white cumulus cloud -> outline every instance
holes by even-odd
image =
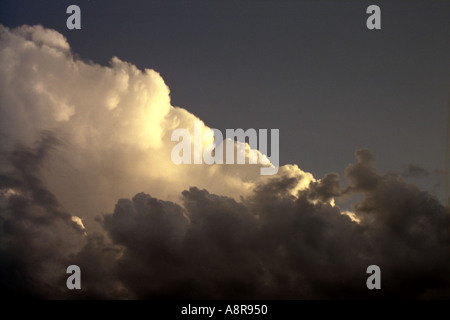
[[[42,131],[50,131],[62,142],[50,156],[42,174],[49,188],[70,212],[84,219],[87,228],[97,214],[111,210],[116,200],[121,197],[130,197],[138,192],[144,191],[161,198],[178,202],[180,192],[192,186],[206,188],[212,192],[236,198],[249,194],[261,179],[259,165],[174,165],[171,160],[171,151],[176,143],[171,141],[171,133],[178,128],[187,128],[193,135],[193,124],[200,119],[185,109],[171,105],[169,89],[158,72],[150,69],[141,70],[132,64],[113,56],[108,67],[75,59],[66,38],[56,31],[37,26],[23,26],[12,30],[0,25],[1,40],[0,47],[0,142],[4,153],[12,150],[17,143],[30,145],[36,141]],[[280,173],[305,174],[301,188],[305,188],[313,178],[295,166],[287,166]],[[209,128],[204,124],[204,134],[208,135]]]

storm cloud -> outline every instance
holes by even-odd
[[[330,190],[336,190],[336,176],[324,178],[322,187],[313,182],[310,189],[298,192],[295,197],[289,192],[298,184],[302,177],[279,176],[257,187],[252,195],[238,202],[231,198],[216,195],[194,187],[182,193],[183,206],[161,201],[144,194],[138,194],[131,200],[119,200],[114,212],[104,216],[103,224],[114,243],[124,248],[124,255],[118,260],[120,281],[138,297],[151,298],[155,297],[238,299],[262,298],[266,299],[349,298],[409,298],[448,297],[449,266],[448,211],[432,196],[403,181],[399,174],[380,174],[373,165],[373,157],[368,150],[357,150],[358,163],[348,166],[346,174],[351,189],[364,194],[364,200],[354,205],[355,214],[362,222],[354,222],[338,208],[323,200],[313,201],[330,197]],[[384,286],[380,292],[371,292],[365,287],[366,269],[372,263],[381,267]]]
[[[192,187],[182,192],[180,204],[161,200],[144,193],[138,193],[131,199],[119,199],[113,212],[97,217],[107,236],[96,234],[89,235],[62,210],[53,195],[44,189],[36,176],[40,169],[27,167],[26,162],[34,158],[44,158],[45,150],[55,143],[50,137],[44,137],[33,150],[20,146],[10,159],[15,170],[1,176],[2,188],[14,188],[16,195],[2,193],[2,286],[21,295],[45,298],[124,298],[143,299],[162,298],[223,299],[287,299],[404,298],[449,298],[448,212],[435,198],[404,181],[399,174],[378,172],[374,165],[374,159],[368,150],[357,150],[358,162],[346,168],[347,188],[341,188],[338,175],[330,174],[293,196],[292,192],[304,177],[281,174],[258,185],[250,195],[238,201],[229,197],[212,194],[206,190]],[[355,222],[328,201],[331,195],[361,192],[365,197],[352,207],[360,223]],[[83,271],[83,289],[72,293],[65,289],[65,277],[60,271],[49,276],[49,270],[64,269],[64,264],[78,264]],[[370,291],[365,287],[366,267],[372,264],[380,266],[382,273],[382,291]]]
[[[378,171],[373,153],[366,149],[356,150],[356,163],[348,165],[342,181],[337,173],[329,173],[319,180],[292,164],[280,167],[277,175],[260,178],[258,168],[246,166],[175,166],[170,160],[170,133],[177,127],[190,128],[197,118],[184,109],[170,105],[169,90],[159,74],[152,70],[141,71],[129,63],[113,58],[109,67],[76,60],[62,34],[39,26],[24,26],[13,30],[1,27],[0,65],[1,99],[0,235],[0,290],[8,296],[59,299],[99,298],[114,299],[190,298],[195,299],[328,299],[371,298],[450,298],[449,212],[436,197],[404,180],[400,173]],[[82,273],[82,289],[70,291],[65,287],[66,267],[72,264],[80,266]],[[381,266],[382,290],[368,290],[366,268],[373,264]],[[348,208],[340,208],[338,203],[355,196],[360,197]]]
[[[34,147],[27,147],[20,145],[1,162],[9,163],[9,170],[0,173],[0,234],[0,259],[1,263],[0,282],[1,292],[6,296],[28,296],[32,297],[51,296],[55,288],[56,279],[65,271],[66,258],[71,254],[76,253],[82,246],[85,229],[81,221],[78,217],[70,215],[61,205],[56,198],[45,186],[38,175],[48,153],[58,145],[58,140],[49,133],[43,133],[41,138]]]

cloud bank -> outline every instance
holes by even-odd
[[[260,179],[258,165],[242,166],[174,165],[171,160],[171,150],[177,144],[169,139],[175,128],[184,128],[193,131],[194,122],[199,119],[184,109],[171,106],[168,88],[159,74],[153,70],[148,69],[141,71],[131,64],[114,57],[108,67],[75,59],[65,38],[56,31],[37,26],[24,26],[11,30],[1,26],[0,69],[1,122],[0,141],[2,153],[11,152],[16,144],[30,145],[36,141],[42,131],[51,131],[62,142],[57,154],[52,154],[46,163],[51,170],[42,173],[49,187],[70,212],[76,212],[92,227],[92,217],[111,209],[119,197],[130,197],[144,189],[159,197],[177,200],[182,191],[192,185],[237,198],[252,191],[255,181]],[[203,123],[206,141],[208,129]]]
[[[401,175],[393,172],[381,173],[376,169],[374,156],[367,150],[356,150],[357,163],[348,166],[345,173],[346,186],[342,186],[339,175],[330,173],[319,179],[293,165],[282,166],[276,176],[260,177],[258,165],[174,165],[169,157],[174,143],[169,138],[175,128],[192,128],[197,118],[186,110],[170,104],[170,93],[159,73],[148,69],[142,71],[129,63],[113,58],[109,67],[75,59],[65,38],[56,31],[37,26],[24,26],[11,30],[2,26],[0,30],[0,135],[2,154],[0,172],[0,284],[2,291],[10,296],[49,298],[117,298],[132,299],[161,298],[274,299],[348,298],[450,298],[450,275],[449,212],[435,197],[406,182]],[[70,291],[65,286],[65,268],[73,263],[82,269],[82,290]],[[380,266],[382,273],[382,290],[371,291],[366,288],[366,267],[372,264]],[[335,206],[335,200],[348,198],[360,194],[362,199],[352,205],[351,212]]]

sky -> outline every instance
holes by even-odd
[[[0,234],[1,290],[11,296],[54,299],[89,298],[149,299],[154,298],[235,299],[450,298],[449,213],[445,203],[445,160],[447,120],[450,100],[450,3],[446,1],[376,1],[381,10],[381,30],[369,30],[366,26],[368,1],[20,1],[2,1],[0,13],[0,151]],[[171,159],[173,130],[183,128],[193,133],[195,120],[205,129],[279,129],[279,169],[273,176],[260,175],[260,165],[175,165]],[[67,290],[65,268],[72,263],[81,266],[82,290]],[[382,290],[366,289],[366,267],[373,264],[381,266]],[[81,30],[68,30],[66,8],[73,3],[81,8]],[[203,136],[203,148],[210,141]]]

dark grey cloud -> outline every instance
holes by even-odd
[[[35,147],[27,147],[19,144],[10,154],[7,154],[6,159],[12,171],[0,174],[0,186],[2,190],[9,190],[14,193],[8,204],[8,209],[12,211],[15,215],[39,224],[47,224],[51,218],[60,218],[64,220],[70,220],[71,216],[65,212],[55,197],[44,185],[39,177],[39,171],[48,153],[58,145],[60,141],[49,132],[43,132]],[[35,205],[45,211],[41,214],[34,214],[35,210],[26,210],[29,205]],[[73,226],[77,226],[75,222]]]
[[[39,172],[49,152],[58,146],[59,142],[50,132],[44,132],[34,147],[19,145],[1,161],[10,165],[2,166],[3,171],[0,175],[0,259],[1,263],[0,284],[2,294],[9,296],[26,296],[33,297],[52,296],[55,289],[55,280],[60,270],[64,272],[64,260],[70,252],[77,251],[82,242],[83,228],[72,220],[72,216],[64,210],[54,195],[48,191],[39,176]]]
[[[52,298],[77,299],[128,299],[132,298],[130,291],[118,281],[117,266],[118,259],[121,255],[123,250],[117,246],[113,245],[110,240],[103,235],[96,233],[86,235],[84,244],[79,252],[66,257],[65,261],[66,265],[76,265],[80,267],[81,273],[81,290],[68,290],[65,285],[68,274],[60,275],[57,282],[57,286],[54,290]]]
[[[357,150],[358,163],[348,167],[346,174],[349,184],[346,193],[362,192],[365,198],[353,207],[355,212],[362,222],[358,224],[328,203],[329,199],[342,193],[337,174],[328,174],[319,182],[312,182],[310,188],[299,192],[296,198],[290,192],[302,177],[273,177],[256,189],[253,195],[239,203],[230,198],[216,195],[194,187],[183,192],[183,207],[170,202],[165,202],[140,193],[131,200],[119,200],[114,213],[104,216],[104,226],[114,243],[124,247],[124,253],[117,263],[119,281],[137,297],[144,298],[255,298],[288,299],[327,298],[409,298],[448,297],[449,269],[448,212],[435,198],[404,181],[400,175],[392,173],[380,174],[374,166],[374,156],[367,150]],[[367,265],[376,264],[382,268],[382,291],[369,291],[365,285]]]
[[[427,176],[430,174],[427,170],[421,167],[421,166],[410,164],[407,169],[403,172],[403,176],[406,177],[410,177]]]
[[[400,174],[390,172],[383,174],[375,174],[376,170],[370,157],[362,157],[361,154],[367,155],[368,151],[356,151],[359,158],[358,164],[348,167],[346,173],[350,183],[350,188],[364,193],[365,197],[362,201],[354,205],[355,212],[362,220],[362,225],[366,226],[366,234],[369,247],[368,253],[385,271],[384,281],[387,295],[398,297],[417,297],[421,295],[431,295],[445,288],[448,296],[450,261],[449,243],[450,212],[433,196],[404,181]],[[367,173],[363,174],[364,169]]]
[[[320,181],[311,182],[309,186],[309,195],[312,200],[319,200],[323,202],[327,202],[336,197],[341,195],[342,191],[340,185],[340,179],[338,175],[334,173],[329,173],[324,176]]]
[[[25,171],[27,159],[44,158],[44,150],[54,145],[44,138],[35,149],[21,147],[13,153],[14,174],[2,175],[2,188],[19,188],[28,195],[20,213],[14,205],[18,196],[3,196],[1,221],[2,261],[2,286],[8,290],[43,298],[125,298],[142,299],[165,298],[220,299],[285,299],[412,298],[449,298],[449,212],[433,196],[404,181],[400,174],[390,172],[382,174],[376,169],[373,155],[367,150],[357,150],[357,162],[346,169],[347,188],[342,188],[337,174],[329,174],[319,181],[311,183],[309,188],[293,193],[302,176],[276,175],[257,186],[252,195],[239,201],[194,187],[182,193],[181,204],[161,200],[144,193],[138,193],[131,199],[119,199],[113,212],[98,218],[106,234],[85,236],[69,222],[69,214],[58,208],[57,200],[42,203],[33,198],[33,187],[50,199],[52,194],[46,194],[37,174],[39,168]],[[64,288],[65,274],[52,277],[45,276],[46,268],[61,268],[69,264],[78,264],[82,271],[82,290],[70,292]],[[361,223],[354,222],[337,207],[330,204],[332,197],[362,193],[365,197],[352,208]],[[382,273],[382,290],[366,289],[366,267],[372,264],[379,265]],[[69,238],[73,242],[82,239],[77,245],[78,250],[68,254],[61,240]],[[27,228],[24,223],[33,212],[42,212],[43,224],[31,219]],[[40,273],[33,272],[36,261]],[[37,179],[24,179],[30,174]]]

